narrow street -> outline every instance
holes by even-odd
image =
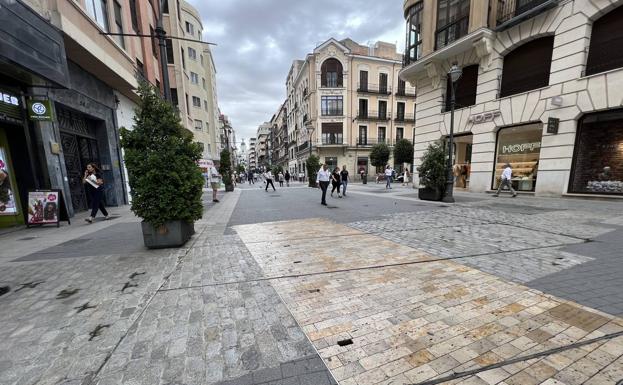
[[[617,202],[504,196],[458,193],[455,206],[417,201],[415,190],[398,185],[386,191],[381,184],[351,184],[346,198],[328,198],[329,208],[320,206],[319,191],[295,182],[291,187],[265,192],[259,185],[239,186],[234,193],[222,194],[220,204],[206,203],[204,218],[195,225],[197,233],[184,248],[152,251],[143,248],[139,222],[126,208],[115,209],[113,220],[87,225],[78,218],[69,226],[12,231],[1,235],[0,282],[12,289],[0,298],[0,340],[0,383],[5,384],[397,384],[615,384],[623,375],[623,277],[620,251],[623,247],[623,226]]]

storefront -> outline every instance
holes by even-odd
[[[0,88],[0,227],[23,224],[24,222],[24,217],[21,205],[20,190],[17,183],[14,165],[11,154],[11,149],[7,135],[7,132],[11,132],[17,130],[21,131],[23,123],[22,102],[17,91],[4,88]]]
[[[498,131],[492,185],[492,189],[497,189],[501,179],[502,172],[507,164],[511,165],[513,171],[512,178],[512,187],[518,191],[535,191],[537,180],[538,169],[540,154],[543,126],[542,122],[523,125],[503,128]]]
[[[608,111],[585,115],[578,123],[578,127],[573,164],[569,189],[570,193],[623,195],[623,108],[618,110]]]

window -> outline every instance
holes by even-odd
[[[387,101],[379,101],[378,104],[379,111],[378,112],[378,118],[382,120],[388,119],[387,118]]]
[[[400,79],[398,81],[398,90],[397,95],[402,95],[403,97],[406,93],[406,83],[404,80]]]
[[[500,130],[498,134],[496,152],[496,161],[492,186],[496,190],[500,182],[501,174],[508,162],[513,168],[512,183],[514,188],[519,191],[534,191],[536,182],[540,154],[543,124],[539,123],[505,128]]]
[[[620,27],[623,22],[623,5],[619,7],[594,22],[592,30],[586,69],[586,75],[590,75],[618,68],[623,67],[623,56],[621,53],[623,50],[623,28]]]
[[[343,115],[343,96],[322,96],[321,101],[321,112],[322,116],[339,116]]]
[[[189,99],[188,94],[185,94],[185,98],[186,110],[188,114],[190,112],[189,103]]]
[[[520,46],[506,55],[504,59],[502,81],[500,93],[500,97],[503,97],[547,86],[549,82],[554,36],[547,36],[529,42]]]
[[[207,90],[207,86],[205,78],[202,78],[202,85],[204,90]]]
[[[194,84],[198,84],[199,82],[199,77],[197,73],[191,72],[190,71],[190,75],[191,83]]]
[[[197,60],[197,53],[195,49],[191,47],[188,47],[188,57],[193,60]]]
[[[470,0],[439,0],[438,3],[436,40],[436,49],[440,49],[466,35],[468,31],[469,22]]]
[[[172,104],[177,107],[178,107],[179,103],[177,89],[175,88],[171,88],[171,94]]]
[[[377,131],[378,138],[377,136],[378,142],[379,143],[385,143],[386,139],[386,127],[378,127],[378,133]]]
[[[367,145],[367,127],[365,126],[359,126],[359,131],[358,142],[356,142],[360,145]]]
[[[107,10],[107,4],[106,0],[86,0],[86,4],[87,12],[96,22],[104,31],[108,32],[109,30]]]
[[[397,103],[396,120],[399,121],[405,121],[405,103],[403,102],[399,102]]]
[[[462,108],[474,105],[476,104],[476,97],[478,73],[478,65],[473,65],[462,68],[462,77],[455,83],[455,108]],[[450,77],[448,75],[446,83],[446,98],[445,111],[450,111],[451,107],[451,99],[452,85]]]
[[[342,87],[343,83],[343,79],[342,64],[336,59],[332,58],[326,60],[321,67],[321,86],[331,88]]]
[[[422,51],[422,21],[423,1],[420,1],[409,8],[406,25],[406,48],[404,58],[404,62],[405,66],[416,61],[421,57]]]
[[[207,100],[204,100],[204,107],[205,111],[208,111],[208,105]]]
[[[114,15],[116,30],[119,33],[124,33],[123,29],[122,16],[122,12],[121,5],[116,1],[115,0],[113,4],[114,8]],[[115,36],[116,39],[120,46],[124,48],[125,50],[125,45],[124,36]]]
[[[366,99],[359,99],[359,106],[358,117],[361,118],[367,118],[368,116],[368,100]]]
[[[163,0],[162,5],[163,12],[164,14],[168,14],[169,12],[169,7],[168,0]]]
[[[198,144],[201,151],[203,152],[205,150],[205,146],[203,142],[197,142],[197,144]]]
[[[203,122],[200,120],[195,120],[195,129],[201,131],[203,128]]]
[[[167,63],[170,64],[174,64],[174,57],[173,48],[172,39],[166,39],[166,43],[167,59]]]
[[[137,70],[137,74],[140,80],[146,80],[146,76],[144,66],[142,62],[140,60],[136,59]]]
[[[136,0],[129,0],[129,2],[131,18],[132,27],[135,32],[139,32],[138,24],[138,20],[136,4]]]
[[[181,54],[182,62],[182,66],[185,71],[186,68],[185,57],[185,53],[183,48],[181,48]]]
[[[368,71],[360,71],[359,75],[359,90],[364,92],[368,90]]]
[[[200,62],[203,66],[204,62],[204,58],[203,55],[200,55]]]
[[[343,132],[342,123],[322,123],[322,144],[343,144]]]
[[[158,43],[156,37],[153,36],[155,36],[155,32],[152,26],[150,24],[150,33],[152,37],[151,36],[152,50],[153,56],[156,57],[158,56]]]
[[[396,140],[399,140],[404,138],[404,128],[402,127],[397,127],[396,130]]]
[[[388,75],[384,73],[380,73],[379,76],[379,93],[383,94],[387,94],[388,88]]]
[[[188,22],[185,22],[186,30],[186,32],[190,34],[190,35],[194,35],[194,25]]]
[[[196,107],[201,108],[201,99],[199,97],[193,96],[192,99],[193,103],[193,107]]]

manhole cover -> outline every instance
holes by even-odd
[[[27,241],[36,239],[36,237],[26,237],[18,239],[18,241]]]

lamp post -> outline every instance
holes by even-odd
[[[447,76],[450,78],[451,98],[450,97],[451,111],[449,142],[447,172],[447,180],[446,187],[442,201],[448,203],[454,203],[453,193],[454,179],[452,170],[453,166],[454,128],[455,90],[456,92],[455,85],[462,75],[462,70],[455,61],[452,66],[450,71]]]
[[[308,135],[309,141],[310,150],[310,154],[309,156],[311,157],[313,149],[313,143],[312,136],[315,129],[315,128],[309,121],[305,123],[305,127]]]

